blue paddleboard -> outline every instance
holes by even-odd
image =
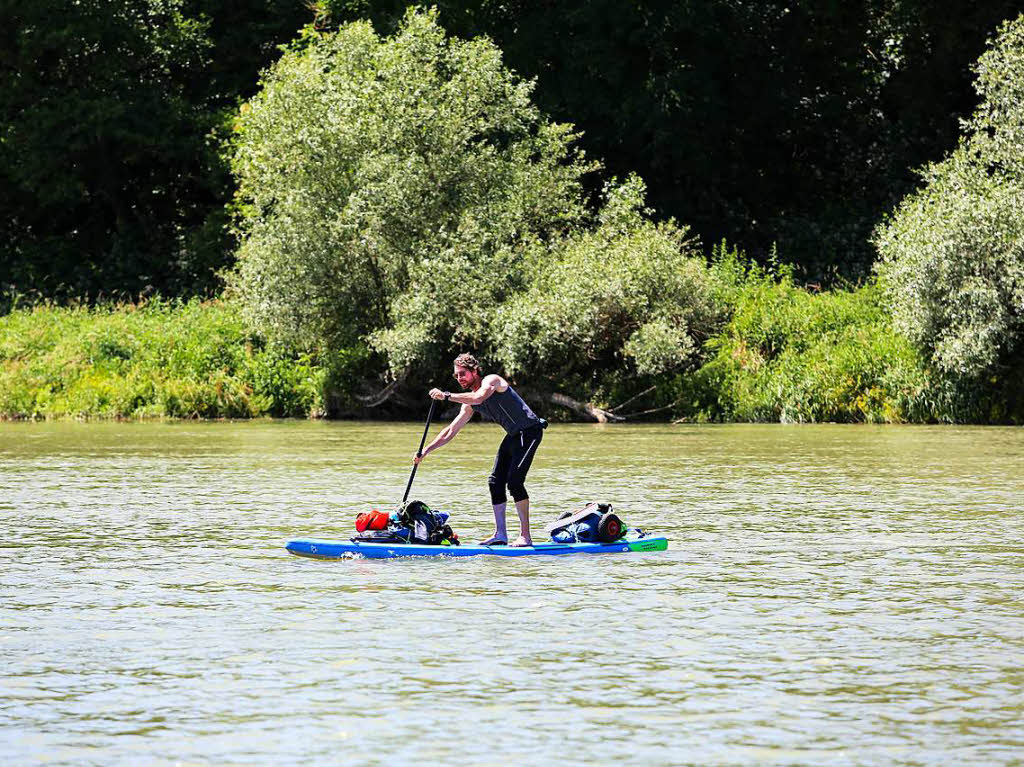
[[[291,554],[320,559],[337,559],[351,557],[378,558],[394,558],[414,556],[432,556],[459,557],[489,555],[511,557],[545,555],[561,555],[582,553],[603,554],[664,551],[669,543],[665,537],[651,537],[631,531],[625,537],[611,544],[595,543],[577,543],[563,544],[548,542],[526,547],[469,545],[454,546],[409,544],[378,543],[302,538],[289,541],[285,547]]]

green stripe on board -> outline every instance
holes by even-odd
[[[631,551],[661,551],[667,549],[667,539],[663,539],[641,540],[635,541],[628,544]]]

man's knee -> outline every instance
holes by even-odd
[[[491,498],[492,504],[496,505],[507,502],[504,483],[499,480],[493,473],[488,479],[488,486]]]
[[[529,498],[527,491],[523,482],[518,480],[514,481],[509,481],[508,488],[510,493],[515,502],[519,502]]]

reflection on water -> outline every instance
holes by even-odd
[[[0,424],[0,757],[9,764],[131,765],[332,763],[559,764],[1013,764],[1024,760],[1024,432],[1015,429],[738,426],[552,427],[530,475],[536,525],[584,500],[611,500],[628,524],[666,533],[673,540],[669,552],[639,556],[322,562],[291,557],[282,548],[288,537],[350,535],[356,512],[392,506],[401,496],[421,427],[415,424],[259,423],[251,424]],[[412,494],[453,513],[456,530],[468,540],[488,532],[486,477],[500,433],[475,424],[420,467]]]

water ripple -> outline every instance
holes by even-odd
[[[651,556],[319,562],[288,557],[281,545],[294,535],[347,535],[357,511],[391,506],[404,488],[409,454],[421,428],[413,424],[0,424],[0,655],[0,754],[7,763],[76,765],[271,764],[320,761],[368,764],[791,764],[878,765],[1016,764],[1024,753],[1024,516],[1024,435],[1011,429],[828,427],[553,427],[529,479],[538,523],[586,499],[612,500],[628,524],[668,533],[673,548]],[[496,434],[472,425],[464,437],[424,463],[414,493],[453,512],[456,528],[469,540],[488,531],[485,478]]]

